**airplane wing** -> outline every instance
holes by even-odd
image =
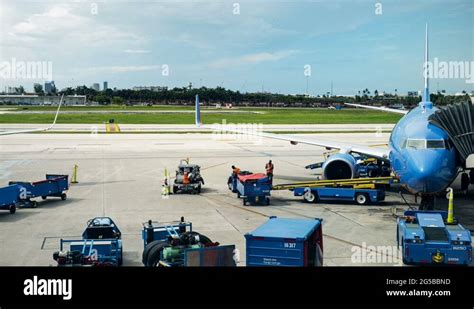
[[[38,132],[47,131],[53,128],[56,123],[56,122],[59,112],[64,96],[65,95],[62,95],[58,108],[56,112],[54,120],[52,124],[48,127],[44,128],[30,129],[26,130],[10,131],[6,131],[0,132],[0,135],[11,135],[16,134],[31,133]]]
[[[329,150],[334,149],[338,149],[345,153],[351,153],[351,152],[368,155],[370,156],[387,159],[389,154],[390,150],[385,148],[373,147],[362,145],[337,142],[321,139],[302,136],[278,134],[248,130],[240,130],[235,128],[230,125],[217,125],[205,126],[201,124],[199,99],[196,95],[196,111],[195,120],[198,127],[210,129],[219,132],[223,131],[262,137],[267,138],[289,141],[292,144],[299,144],[297,143],[319,146],[324,147]]]
[[[357,107],[382,111],[395,113],[402,114],[406,114],[410,111],[404,110],[394,109],[390,108],[382,107],[371,106],[359,104],[349,103],[343,103],[346,105]]]

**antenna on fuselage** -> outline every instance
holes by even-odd
[[[424,110],[428,107],[432,107],[432,103],[430,102],[429,83],[430,68],[429,61],[428,49],[429,47],[428,42],[429,44],[428,37],[428,23],[426,23],[425,38],[425,46],[424,67],[424,88],[422,98],[422,102],[421,100],[420,105],[423,109]]]

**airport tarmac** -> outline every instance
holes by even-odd
[[[324,246],[324,264],[328,266],[383,265],[401,265],[395,254],[379,253],[381,263],[362,263],[352,260],[353,254],[363,246],[396,246],[396,219],[392,214],[393,208],[399,216],[408,207],[397,193],[388,193],[387,201],[380,205],[362,207],[350,204],[307,204],[289,191],[276,191],[272,194],[270,206],[242,206],[242,201],[228,190],[227,181],[232,165],[255,172],[263,172],[266,161],[272,159],[275,165],[274,184],[315,179],[315,173],[305,169],[306,165],[323,160],[324,148],[300,144],[295,146],[283,141],[234,139],[224,136],[218,139],[212,134],[32,134],[28,135],[1,136],[0,141],[0,184],[5,185],[11,180],[33,181],[42,180],[47,173],[71,175],[74,164],[78,165],[78,184],[71,185],[66,202],[53,198],[40,202],[37,209],[19,209],[13,216],[6,211],[0,211],[0,265],[17,266],[27,265],[42,266],[55,265],[52,255],[59,247],[60,238],[79,238],[88,220],[96,216],[110,216],[122,231],[124,251],[124,265],[140,266],[143,247],[140,225],[150,219],[160,221],[178,220],[182,216],[193,223],[193,229],[223,244],[235,244],[240,253],[240,266],[245,265],[245,233],[252,231],[267,220],[269,216],[305,218],[323,218]],[[166,200],[160,196],[165,167],[173,177],[176,166],[182,158],[190,158],[191,162],[200,165],[205,184],[201,195],[172,195]],[[341,133],[312,135],[324,139],[372,144],[386,143],[389,135],[385,133]],[[474,230],[474,211],[470,208],[474,203],[474,187],[468,195],[458,194],[455,198],[455,212],[462,224]],[[447,200],[439,197],[436,208],[447,209]],[[407,200],[412,203],[413,198],[408,195]]]

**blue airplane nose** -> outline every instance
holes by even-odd
[[[411,178],[408,182],[408,186],[414,191],[432,193],[442,190],[448,185],[454,176],[453,171],[452,162],[446,155],[439,151],[425,150],[427,151],[417,150],[410,155],[409,165],[407,167]]]

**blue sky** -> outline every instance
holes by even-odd
[[[142,85],[184,86],[191,82],[196,86],[214,87],[219,85],[239,91],[267,91],[293,94],[306,92],[307,80],[309,94],[321,94],[330,90],[332,80],[335,94],[353,94],[362,89],[392,92],[397,88],[400,93],[423,88],[422,71],[425,21],[430,24],[430,57],[448,61],[474,61],[474,0],[429,1],[348,1],[237,1],[143,1],[139,0],[55,1],[38,0],[0,1],[0,61],[9,61],[12,57],[24,61],[53,61],[53,78],[59,88],[108,80],[110,87],[124,88]],[[445,89],[451,93],[474,88],[463,79],[441,79],[432,81],[432,90]],[[0,87],[23,84],[27,89],[40,80],[0,80]],[[305,78],[304,65],[311,65],[311,77]],[[169,76],[162,76],[162,65],[169,66]],[[381,4],[382,14],[376,14],[376,2]]]

